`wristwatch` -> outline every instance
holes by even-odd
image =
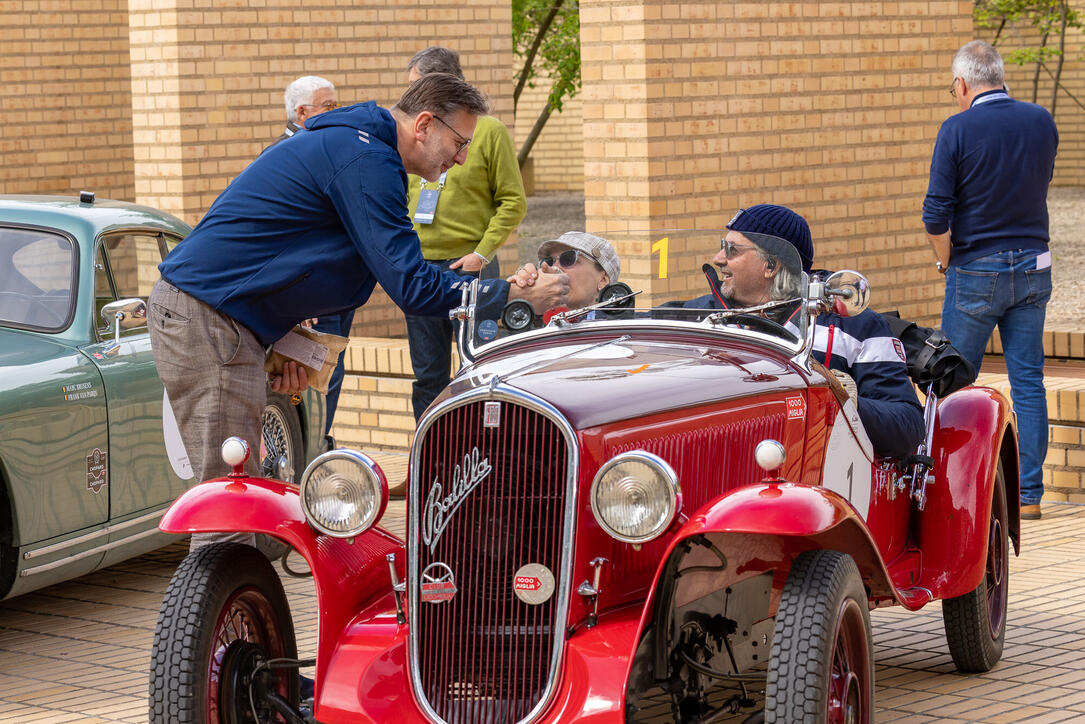
[[[948,267],[943,266],[942,262],[939,259],[936,263],[936,267],[940,274],[945,275]]]

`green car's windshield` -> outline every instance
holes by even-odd
[[[75,275],[75,252],[73,243],[68,237],[48,230],[5,227],[0,227],[0,325],[56,332],[66,327],[71,316]]]

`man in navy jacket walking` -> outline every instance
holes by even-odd
[[[264,349],[284,336],[300,321],[363,306],[378,282],[399,307],[410,314],[442,316],[460,303],[464,277],[426,263],[407,213],[407,172],[434,180],[453,165],[464,163],[478,116],[489,112],[481,92],[455,76],[432,74],[411,85],[395,106],[387,110],[370,102],[324,112],[306,122],[307,131],[266,150],[226,188],[191,234],[171,252],[159,267],[162,276],[149,299],[149,327],[157,368],[168,393],[197,481],[229,472],[217,453],[223,438],[240,434],[255,448],[260,438],[260,415],[265,403]],[[539,312],[564,303],[568,290],[568,277],[547,274],[527,289],[494,279],[483,280],[479,301],[485,315],[496,319],[507,298],[525,297]],[[307,387],[305,371],[288,362],[282,375],[271,380],[272,390],[291,394]]]
[[[1021,518],[1039,519],[1043,491],[1042,468],[1047,449],[1048,425],[1044,385],[1042,336],[1046,306],[1051,293],[1051,266],[1046,199],[1058,143],[1058,133],[1050,113],[1040,106],[1011,99],[1004,86],[1004,63],[994,47],[978,39],[963,46],[954,57],[952,93],[962,111],[942,123],[934,148],[922,218],[940,270],[947,277],[941,327],[956,348],[979,370],[987,342],[996,324],[999,328],[1018,424],[1020,459]]]

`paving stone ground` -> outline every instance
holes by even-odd
[[[939,604],[933,604],[914,614],[898,608],[873,611],[876,670],[876,722],[916,722],[1085,722],[1085,506],[1045,504],[1041,521],[1024,521],[1022,556],[1011,559],[1011,591],[1008,635],[1003,659],[993,671],[979,676],[956,674],[946,646]],[[145,722],[149,655],[158,608],[172,572],[188,548],[183,541],[163,549],[73,581],[0,603],[0,723],[91,722]],[[308,579],[284,579],[298,631],[299,652],[315,652],[316,600]],[[384,519],[385,527],[401,535],[405,526],[403,501],[392,501]],[[390,479],[400,480],[405,468],[405,456],[378,456]]]

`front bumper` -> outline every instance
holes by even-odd
[[[393,610],[368,617],[363,614],[353,620],[344,630],[330,659],[325,682],[318,682],[318,694],[314,714],[319,721],[329,724],[352,722],[381,722],[432,723],[416,702],[410,684],[407,661],[408,626],[398,624]],[[635,649],[635,638],[642,610],[638,605],[599,615],[599,624],[591,629],[579,628],[566,642],[560,681],[551,703],[536,722],[542,723],[578,721],[599,724],[623,721],[622,702],[629,662]]]

